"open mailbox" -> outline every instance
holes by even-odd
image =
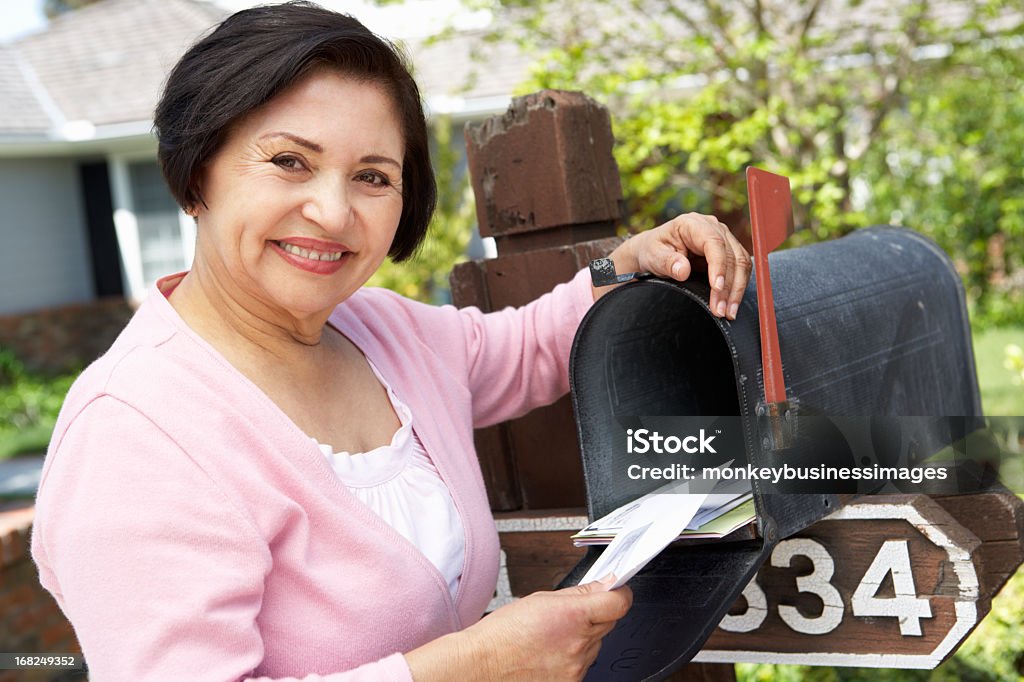
[[[820,416],[873,418],[867,438],[874,440],[874,452],[906,463],[928,455],[964,436],[954,420],[931,417],[979,418],[981,411],[963,289],[950,260],[934,243],[907,229],[877,227],[859,230],[841,239],[772,254],[770,262],[783,379],[792,410],[775,417],[786,420],[792,441],[781,445],[772,434],[772,420],[766,416],[756,285],[751,281],[735,322],[713,317],[708,308],[709,286],[697,277],[683,283],[649,278],[617,288],[598,300],[580,325],[573,347],[570,366],[572,395],[582,454],[590,519],[597,519],[635,497],[636,491],[623,486],[616,452],[621,446],[623,421],[646,415],[733,415],[742,430],[733,456],[757,467],[775,467],[784,462],[815,462],[825,448],[848,447],[849,433],[822,434]],[[629,582],[635,596],[633,609],[606,638],[588,680],[658,680],[692,659],[779,541],[805,528],[840,507],[844,496],[834,493],[782,493],[755,480],[751,482],[756,510],[756,532],[739,533],[717,542],[672,544]],[[592,548],[562,584],[575,584],[602,551]],[[910,433],[895,433],[886,417],[921,416]]]

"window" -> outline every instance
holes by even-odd
[[[163,180],[159,167],[154,161],[128,163],[128,176],[132,207],[136,220],[143,281],[147,288],[160,277],[187,269],[186,254],[184,246],[178,206],[170,194]]]
[[[111,186],[114,203],[114,221],[124,273],[125,292],[132,300],[141,300],[155,281],[161,277],[188,269],[193,259],[195,243],[195,222],[179,209],[166,186],[154,155],[137,153],[128,158],[116,156],[110,158]]]

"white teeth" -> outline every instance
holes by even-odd
[[[313,250],[308,250],[289,243],[281,242],[277,242],[280,247],[287,252],[307,259],[333,262],[338,260],[342,257],[343,253],[339,252],[321,252]]]

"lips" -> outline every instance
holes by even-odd
[[[274,240],[269,242],[274,251],[280,255],[287,262],[300,269],[317,274],[331,274],[341,269],[351,253],[348,248],[341,244],[306,238],[290,238],[286,240]]]

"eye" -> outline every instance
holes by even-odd
[[[306,167],[302,159],[296,156],[289,154],[280,154],[271,159],[272,163],[281,168],[288,171],[296,171],[305,170]]]
[[[379,187],[381,188],[391,186],[392,182],[388,176],[378,171],[362,171],[355,176],[357,180],[368,184],[374,187]]]

